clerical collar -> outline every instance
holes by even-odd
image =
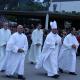
[[[4,30],[8,30],[6,29],[2,28]]]
[[[57,33],[50,32],[54,35],[57,35]]]
[[[22,33],[16,32],[20,35],[24,34]]]
[[[57,33],[55,34],[51,32],[54,37],[57,36]]]
[[[40,30],[40,29],[37,28],[37,30],[41,31]]]
[[[76,36],[74,34],[70,33],[72,36]]]

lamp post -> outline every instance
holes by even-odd
[[[49,20],[49,13],[46,14],[45,25],[45,29],[48,30]],[[49,4],[51,4],[52,0],[50,0],[48,3],[48,12],[49,10]]]
[[[60,13],[61,11],[61,0],[60,1]]]

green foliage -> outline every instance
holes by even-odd
[[[30,2],[32,3],[28,2],[30,3],[27,3],[23,4],[25,3],[20,3],[20,4],[17,8],[17,10],[21,10],[26,11],[24,10],[29,11],[42,11],[48,9],[41,4],[43,3],[38,3]]]
[[[43,3],[34,2],[31,0],[27,1],[29,0],[24,1],[26,2],[23,1],[19,2],[19,0],[0,0],[0,9],[4,9],[4,8],[6,5],[7,3],[8,7],[7,10],[15,10],[19,11],[17,10],[22,11],[37,11],[35,10],[40,11],[47,10],[48,9],[48,5],[46,3],[46,7]]]

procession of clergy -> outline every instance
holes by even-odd
[[[29,62],[35,64],[35,68],[38,69],[43,68],[45,71],[47,76],[53,78],[57,78],[59,77],[59,73],[67,72],[72,75],[77,75],[76,72],[76,55],[77,49],[79,45],[79,44],[75,36],[76,31],[75,28],[71,28],[70,31],[70,33],[66,35],[64,39],[63,39],[59,36],[57,26],[57,22],[54,20],[55,21],[51,22],[50,21],[51,31],[47,36],[43,44],[43,30],[41,28],[41,24],[38,24],[36,28],[37,29],[34,29],[31,36],[32,42],[30,49],[28,47],[28,42],[27,37],[23,32],[24,29],[22,25],[18,25],[17,28],[17,32],[11,34],[11,32],[8,28],[8,22],[4,22],[3,24],[3,28],[0,29],[0,70],[2,73],[3,71],[6,76],[6,77],[10,78],[15,75],[16,73],[18,77],[17,78],[22,80],[26,80],[24,76],[24,65],[25,57],[28,53],[28,56]],[[41,46],[43,45],[43,47]]]

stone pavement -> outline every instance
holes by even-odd
[[[77,73],[78,75],[77,76],[69,75],[68,73],[64,73],[60,74],[60,78],[58,79],[50,78],[45,75],[45,71],[43,69],[37,70],[34,68],[34,65],[29,63],[27,59],[25,61],[25,74],[26,80],[80,80],[80,57],[77,57]],[[1,73],[0,71],[0,80],[17,80],[19,79],[12,78],[10,79],[5,77],[4,73]]]

